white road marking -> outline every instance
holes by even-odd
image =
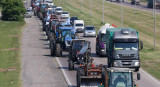
[[[62,73],[65,78],[68,85],[71,86],[72,85],[67,75],[64,70],[65,69],[61,69]],[[58,64],[61,68],[62,66],[58,58],[56,57],[55,56],[57,63],[58,61]]]
[[[151,75],[147,73],[147,72],[142,69],[139,69],[148,76],[153,80],[155,81],[152,81],[157,83],[160,84],[160,82],[155,78]]]

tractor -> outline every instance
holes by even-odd
[[[76,64],[80,65],[80,64],[84,65],[86,61],[89,61],[89,57],[87,60],[87,56],[90,56],[91,55],[91,51],[90,42],[88,41],[83,40],[85,39],[75,39],[77,40],[73,40],[70,47],[69,52],[69,57],[68,62],[69,70],[73,70],[74,68],[74,64]]]

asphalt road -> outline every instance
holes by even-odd
[[[21,46],[22,51],[21,56],[22,54],[22,70],[21,75],[23,83],[22,84],[23,87],[67,87],[67,84],[61,71],[55,58],[51,57],[50,54],[48,42],[46,40],[45,33],[42,31],[41,26],[42,28],[40,20],[37,17],[33,16],[31,17],[33,18],[26,18],[25,20],[27,24],[27,25],[23,32],[22,43],[22,48]],[[28,0],[29,3],[30,0]],[[28,6],[29,8],[29,5]]]

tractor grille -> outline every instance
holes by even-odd
[[[123,59],[130,59],[135,58],[135,54],[119,54],[119,57]]]

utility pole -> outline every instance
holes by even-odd
[[[102,20],[104,24],[104,0],[103,1],[103,17]]]
[[[137,1],[135,0],[135,14],[136,12],[136,7]]]
[[[156,13],[155,4],[155,0],[153,0],[154,2],[153,7],[154,5],[153,9],[154,7],[154,50],[155,48],[156,40],[155,40],[156,28]]]
[[[154,0],[153,1],[153,11],[152,9],[153,15],[153,19],[154,17]]]

